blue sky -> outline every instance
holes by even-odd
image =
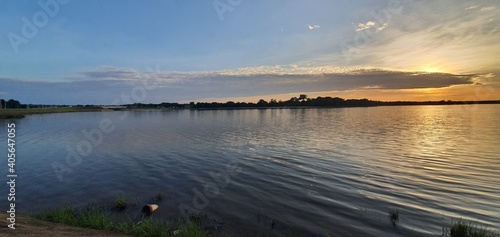
[[[14,98],[26,103],[87,104],[113,104],[125,94],[135,94],[136,102],[191,101],[224,101],[233,100],[254,101],[260,98],[287,99],[296,94],[305,93],[311,96],[334,96],[388,100],[470,100],[499,99],[500,26],[499,1],[431,1],[383,0],[369,1],[260,1],[238,0],[170,1],[103,1],[61,0],[22,1],[4,0],[0,12],[0,98]],[[142,88],[148,79],[154,81],[154,87]],[[138,91],[144,92],[138,97]]]

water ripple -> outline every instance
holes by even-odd
[[[207,183],[215,182],[211,174],[215,173],[227,175],[231,181],[227,186],[219,188],[219,193],[203,211],[230,219],[245,231],[266,231],[265,220],[275,220],[279,229],[312,235],[393,236],[436,236],[454,218],[467,218],[494,229],[500,224],[500,156],[500,125],[495,119],[500,117],[499,105],[479,105],[474,113],[464,113],[461,106],[430,106],[324,109],[301,109],[210,111],[135,111],[125,120],[119,119],[121,113],[95,113],[30,116],[20,121],[19,143],[21,160],[23,189],[19,191],[21,211],[32,211],[24,204],[31,203],[40,210],[68,200],[82,204],[90,201],[111,200],[121,193],[145,203],[159,191],[170,194],[172,206],[164,209],[175,211],[179,202],[191,206],[195,189],[202,190]],[[68,147],[74,147],[85,138],[81,130],[92,130],[102,118],[111,119],[117,130],[105,135],[102,143],[57,185],[58,181],[51,164],[56,161],[64,164]],[[386,216],[390,208],[399,208],[401,212],[400,228],[393,228]],[[230,163],[237,164],[242,172],[228,175],[226,166]],[[0,144],[5,148],[5,138],[1,137]]]

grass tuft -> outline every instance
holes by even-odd
[[[119,212],[122,211],[126,210],[128,207],[128,203],[125,198],[124,196],[118,196],[116,200],[115,201],[115,210]]]
[[[195,217],[196,222],[191,221],[187,222],[180,221],[174,225],[168,225],[167,222],[155,221],[154,219],[148,218],[144,219],[137,224],[132,221],[114,224],[111,218],[112,212],[108,210],[104,207],[93,204],[89,204],[87,208],[78,211],[68,206],[63,206],[54,210],[48,211],[41,214],[33,215],[34,218],[54,222],[80,227],[102,230],[110,230],[117,231],[122,233],[136,236],[151,237],[166,237],[170,236],[181,237],[201,237],[212,236],[210,232],[200,227],[199,220],[201,215]],[[177,234],[173,234],[175,230]]]
[[[499,237],[498,233],[495,233],[483,227],[475,225],[475,224],[471,222],[467,222],[461,219],[460,219],[456,221],[453,221],[451,227],[442,235],[444,236],[457,237]]]
[[[166,237],[170,236],[183,237],[204,237],[211,236],[209,232],[202,230],[198,224],[192,222],[184,223],[179,223],[176,228],[172,228],[165,222],[161,222],[155,221],[151,219],[147,219],[137,224],[131,222],[123,223],[119,225],[118,230],[119,231],[125,234],[144,237]]]
[[[394,227],[396,226],[396,225],[399,221],[399,209],[397,208],[393,208],[395,209],[390,210],[388,214],[389,219]]]
[[[78,219],[76,214],[73,209],[68,206],[62,206],[62,207],[40,214],[34,215],[35,218],[48,221],[61,223],[75,226],[78,222]]]
[[[48,211],[42,214],[34,215],[35,218],[48,221],[66,224],[69,225],[101,230],[111,230],[113,227],[113,223],[111,219],[107,213],[101,208],[96,206],[89,206],[87,209],[80,213],[78,213],[73,209],[67,206],[63,206],[54,210]]]
[[[80,221],[79,226],[87,228],[102,230],[109,230],[113,229],[113,223],[109,215],[109,213],[106,213],[103,209],[103,208],[96,206],[89,206],[85,212],[80,216]]]
[[[120,224],[118,228],[119,231],[125,234],[147,237],[156,237],[171,236],[169,229],[166,223],[156,222],[150,219],[147,219],[137,224],[130,222]]]
[[[193,222],[187,222],[189,223],[179,225],[178,229],[178,234],[174,236],[185,237],[204,237],[211,236],[209,232],[202,230],[198,224]]]

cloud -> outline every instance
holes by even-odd
[[[378,31],[381,31],[385,29],[388,25],[387,23],[384,23],[382,26],[377,28]]]
[[[362,65],[369,65],[377,67],[392,67],[409,70],[419,70],[434,69],[438,71],[458,74],[498,72],[498,63],[500,52],[499,42],[500,32],[500,21],[495,11],[480,12],[481,6],[474,7],[477,10],[465,10],[471,3],[453,6],[448,11],[440,11],[438,5],[450,6],[443,2],[436,2],[437,6],[433,7],[423,3],[414,3],[406,9],[413,9],[406,14],[398,15],[393,15],[389,23],[391,27],[385,27],[382,34],[373,34],[376,27],[383,28],[369,22],[359,24],[358,30],[367,30],[361,34],[357,34],[346,39],[344,44],[339,44],[343,54],[344,60],[351,64]],[[325,59],[334,58],[336,54],[324,55]]]
[[[308,25],[308,29],[311,30],[319,29],[321,27],[318,25]]]
[[[99,80],[99,81],[106,80],[119,80],[123,81],[128,80],[134,80],[134,79],[139,77],[140,75],[139,73],[133,70],[129,69],[125,69],[109,67],[100,67],[95,70],[85,71],[80,72],[78,77],[74,79],[81,80],[94,80],[92,81]]]
[[[369,21],[367,22],[363,24],[364,23],[359,23],[358,25],[358,29],[357,27],[356,31],[362,31],[370,28],[375,26],[376,23],[372,21]]]
[[[388,23],[385,23],[381,25],[378,23],[371,21],[369,21],[365,23],[359,23],[357,28],[356,31],[363,31],[372,28],[376,28],[377,33],[378,32],[384,30],[388,25]]]
[[[189,74],[185,73],[164,71],[158,71],[140,72],[132,69],[109,67],[100,67],[93,69],[79,72],[77,75],[66,78],[71,82],[93,82],[97,81],[101,82],[105,81],[110,82],[114,81],[121,82],[128,85],[134,85],[139,82],[143,80],[148,80],[152,78],[156,81],[160,82],[164,85],[170,84],[175,82],[184,78]]]
[[[469,10],[475,9],[479,7],[478,5],[474,5],[466,8],[464,9]]]
[[[431,73],[404,71],[397,71],[386,69],[351,67],[301,67],[293,66],[278,66],[245,68],[233,70],[190,73],[168,72],[139,72],[128,69],[116,68],[99,68],[94,71],[86,71],[66,82],[43,82],[23,81],[8,79],[0,79],[3,89],[11,93],[5,96],[18,99],[24,103],[73,104],[111,104],[125,94],[129,94],[146,80],[157,79],[158,86],[151,90],[147,90],[147,98],[141,102],[150,103],[181,101],[196,101],[206,98],[220,98],[243,97],[305,92],[336,91],[344,91],[362,89],[379,90],[377,89],[391,90],[425,88],[442,88],[454,85],[473,85],[479,76],[474,74],[460,75],[445,73]],[[135,79],[130,80],[131,76]]]
[[[495,6],[490,6],[488,7],[482,7],[480,10],[480,11],[485,12],[489,11],[493,11],[497,9]]]

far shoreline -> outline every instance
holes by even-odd
[[[489,100],[487,101],[425,101],[421,102],[417,101],[393,101],[389,102],[371,101],[371,104],[359,105],[343,105],[339,106],[331,105],[322,106],[318,105],[306,105],[284,106],[244,106],[240,107],[236,106],[226,106],[223,104],[218,104],[212,107],[208,107],[194,108],[185,104],[180,107],[167,108],[154,104],[140,104],[124,105],[124,108],[116,109],[104,108],[107,106],[98,106],[94,105],[86,106],[73,106],[63,105],[45,108],[32,108],[0,109],[0,119],[19,119],[23,118],[27,115],[41,114],[62,113],[87,112],[105,112],[125,110],[126,111],[157,110],[238,110],[250,110],[255,109],[259,110],[274,109],[313,109],[348,108],[378,107],[387,106],[414,106],[437,105],[466,105],[489,104],[500,104],[500,100]]]
[[[27,115],[42,114],[61,113],[82,112],[97,112],[106,111],[102,107],[95,106],[91,107],[62,107],[40,108],[28,108],[6,109],[0,109],[0,119],[18,119],[23,118]]]

